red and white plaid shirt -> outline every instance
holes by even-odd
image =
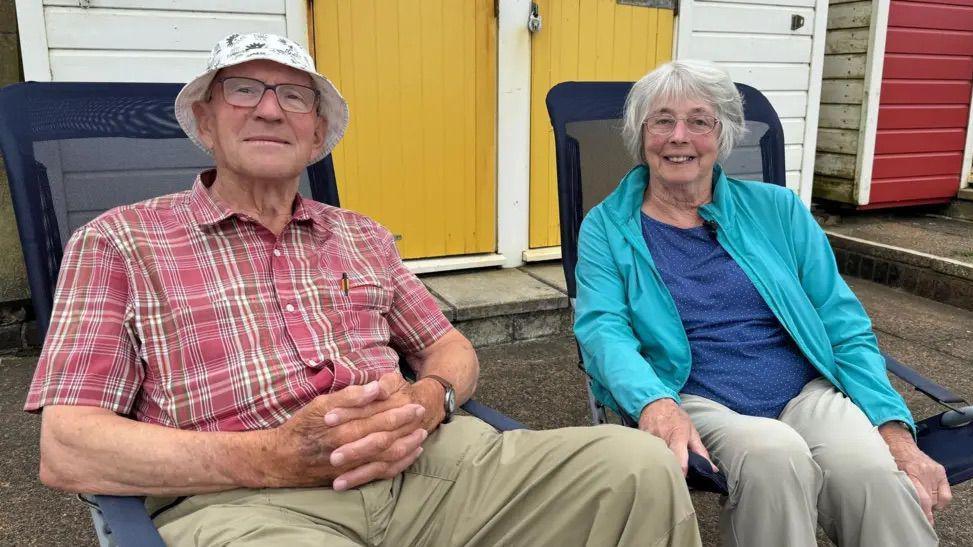
[[[398,367],[398,351],[407,354],[422,350],[452,328],[425,287],[401,262],[390,233],[373,221],[358,214],[297,197],[292,220],[277,237],[249,217],[235,213],[212,198],[203,183],[211,184],[213,171],[198,176],[193,189],[110,211],[75,232],[65,250],[50,328],[24,409],[33,412],[47,405],[98,406],[148,422],[182,429],[240,431],[278,426],[317,395],[374,380]]]

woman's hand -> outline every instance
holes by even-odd
[[[909,431],[899,423],[884,423],[878,430],[887,444],[898,468],[906,474],[915,486],[922,509],[930,523],[934,523],[933,511],[945,508],[951,501],[952,495],[946,475],[944,467],[933,460],[919,449]]]
[[[717,467],[713,465],[697,431],[687,413],[682,409],[672,399],[665,398],[654,401],[645,406],[640,416],[638,426],[640,430],[645,431],[663,440],[674,454],[685,476],[688,472],[689,451],[693,451],[705,458],[710,464],[714,472],[718,471]]]

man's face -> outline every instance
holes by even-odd
[[[261,81],[268,85],[285,84],[296,84],[313,87],[311,77],[304,72],[268,60],[255,60],[220,70],[210,88],[211,99],[207,102],[198,102],[193,105],[201,141],[212,150],[218,170],[228,170],[244,177],[262,179],[294,179],[322,147],[326,136],[326,121],[318,115],[316,108],[308,113],[296,113],[282,110],[277,100],[276,91],[267,90],[255,107],[240,107],[229,104],[225,101],[220,80],[232,77],[245,77]]]

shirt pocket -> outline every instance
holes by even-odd
[[[383,314],[390,310],[393,297],[390,283],[386,280],[372,274],[348,274],[345,296],[348,304],[352,310],[370,310],[377,311]],[[339,281],[343,283],[344,279]]]

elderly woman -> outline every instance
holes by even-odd
[[[952,498],[943,468],[919,450],[913,440],[914,422],[904,402],[890,384],[866,312],[840,276],[825,235],[793,192],[775,185],[728,178],[716,161],[726,158],[745,129],[741,99],[728,74],[710,62],[676,61],[659,67],[634,85],[625,106],[624,138],[638,164],[585,219],[580,233],[576,332],[597,399],[637,421],[640,429],[663,439],[686,469],[689,450],[705,456],[727,475],[730,491],[724,501],[720,525],[723,544],[749,546],[814,546],[817,522],[838,545],[935,545],[932,510],[945,506]]]

